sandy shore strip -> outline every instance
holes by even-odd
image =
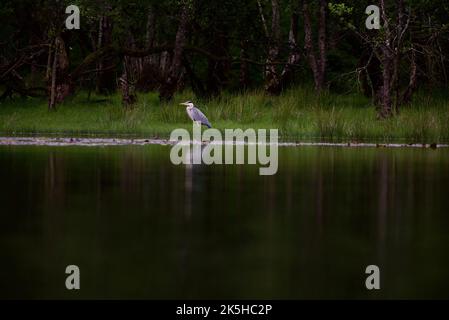
[[[119,138],[81,138],[75,137],[71,138],[55,137],[0,137],[0,145],[15,145],[58,146],[118,146],[141,145],[173,145],[177,143],[166,139],[141,139]],[[332,147],[371,147],[404,148],[448,148],[449,144],[418,144],[380,143],[362,143],[352,142],[342,143],[320,142],[278,142],[278,147],[294,147],[309,146]],[[229,145],[233,143],[229,141],[211,142],[212,144],[222,144]],[[207,144],[209,142],[203,142],[203,144]]]

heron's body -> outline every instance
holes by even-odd
[[[182,103],[182,104],[187,106],[186,111],[188,115],[191,119],[193,121],[206,126],[211,129],[211,125],[206,116],[196,107],[195,107],[193,103],[189,101]]]

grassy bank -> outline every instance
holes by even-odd
[[[56,112],[48,112],[46,100],[36,99],[22,99],[8,100],[0,104],[0,134],[5,135],[55,134],[68,135],[90,134],[111,136],[126,134],[131,134],[141,137],[168,137],[171,131],[176,128],[191,129],[191,122],[186,115],[184,107],[177,105],[182,101],[193,99],[208,117],[214,127],[219,129],[232,128],[278,128],[283,141],[311,140],[342,141],[413,142],[441,143],[449,141],[449,101],[443,96],[416,95],[412,105],[403,108],[399,116],[386,120],[376,120],[376,113],[370,101],[358,94],[344,95],[326,94],[318,96],[308,88],[289,90],[279,97],[269,97],[260,92],[251,92],[244,95],[234,95],[226,94],[219,98],[207,101],[196,101],[190,92],[184,92],[176,96],[172,104],[162,105],[159,101],[156,93],[140,94],[138,103],[130,110],[123,109],[119,95],[107,96],[92,96],[88,99],[87,94],[82,92],[61,104]]]

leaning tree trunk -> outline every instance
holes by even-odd
[[[52,68],[52,64],[53,58],[52,60],[53,46],[50,44],[52,43],[49,43],[48,48],[47,62],[46,71],[45,80],[47,81],[51,80],[50,79]]]
[[[50,82],[51,82],[49,92],[49,101],[48,108],[49,110],[53,110],[55,109],[55,105],[56,85],[56,79],[57,71],[56,73],[57,67],[57,55],[59,42],[55,40],[54,44],[55,46],[53,61],[52,67],[51,68],[51,72],[48,72],[48,74],[51,74],[51,78],[49,78]]]
[[[401,103],[403,104],[407,104],[411,102],[412,95],[416,89],[417,85],[417,70],[416,55],[415,51],[412,46],[411,57],[411,68],[408,86],[403,94]]]

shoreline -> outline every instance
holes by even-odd
[[[145,139],[141,138],[137,139],[129,138],[97,138],[61,137],[0,137],[0,146],[8,145],[13,146],[86,146],[94,147],[103,146],[129,146],[134,145],[138,146],[151,145],[174,145],[178,142],[157,138]],[[429,148],[433,149],[442,148],[449,148],[449,144],[425,143],[382,143],[332,142],[277,142],[278,147],[300,147],[307,146],[330,147],[343,147],[354,148],[358,147],[371,148]],[[211,144],[222,144],[226,145],[237,144],[241,144],[227,141],[218,141]],[[202,142],[202,144],[207,144],[207,142]],[[249,145],[246,141],[244,145]]]

